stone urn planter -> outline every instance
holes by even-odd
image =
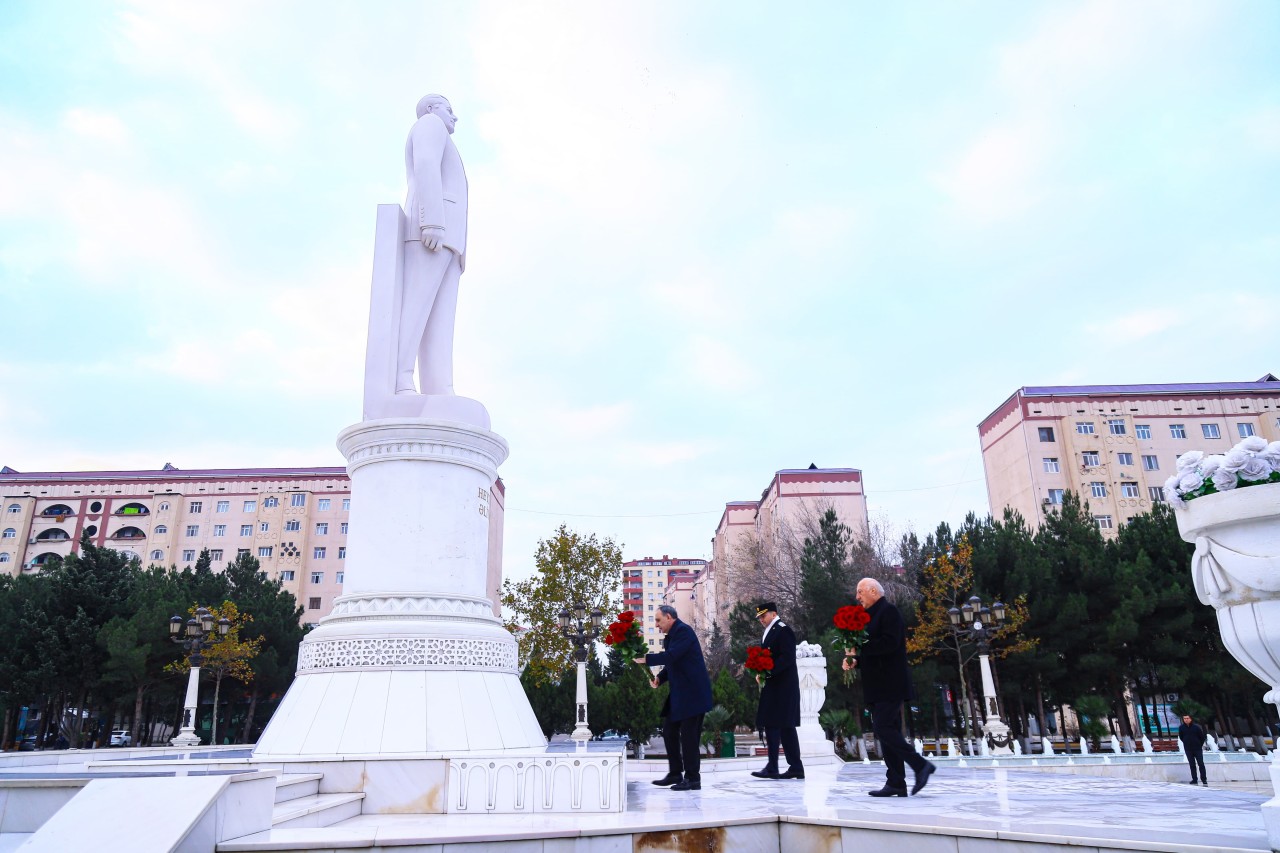
[[[1263,699],[1280,707],[1280,483],[1268,483],[1207,495],[1186,502],[1174,512],[1181,537],[1196,546],[1192,561],[1193,584],[1200,601],[1215,608],[1223,644],[1238,661],[1270,687]],[[1272,850],[1280,850],[1280,797],[1273,797],[1262,808]],[[1280,766],[1274,758],[1270,770],[1274,790],[1280,793]]]

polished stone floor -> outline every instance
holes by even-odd
[[[865,795],[884,781],[882,764],[812,767],[805,781],[753,779],[746,771],[714,775],[700,792],[673,792],[641,780],[628,783],[628,812],[614,815],[495,815],[484,818],[456,816],[359,816],[323,829],[276,830],[221,845],[219,850],[253,850],[284,842],[303,844],[423,844],[529,838],[567,838],[605,834],[749,824],[775,820],[881,830],[902,830],[992,839],[1050,841],[1064,844],[1139,850],[1269,850],[1259,806],[1266,798],[1257,794],[1182,784],[1046,774],[1032,770],[952,769],[937,772],[920,796],[882,800]]]

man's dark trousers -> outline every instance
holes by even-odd
[[[910,764],[913,770],[919,772],[927,763],[904,738],[901,731],[901,716],[903,703],[899,701],[883,701],[873,703],[870,707],[872,715],[874,736],[878,739],[886,766],[887,786],[893,788],[906,788],[905,764]]]
[[[1203,750],[1188,750],[1186,753],[1187,759],[1190,766],[1191,780],[1193,783],[1197,781],[1197,764],[1199,769],[1199,777],[1200,781],[1207,782],[1207,776],[1205,766],[1203,759]]]
[[[791,726],[773,728],[766,728],[765,732],[768,754],[767,769],[777,772],[779,767],[778,762],[779,748],[780,744],[789,768],[803,772],[800,750],[796,728]]]
[[[670,774],[683,777],[692,782],[700,782],[700,743],[703,719],[703,713],[680,720],[665,719],[663,729],[663,740],[667,752]]]

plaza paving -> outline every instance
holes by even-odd
[[[494,815],[486,818],[451,816],[361,815],[327,827],[279,829],[220,844],[219,851],[377,849],[447,853],[457,845],[476,844],[470,849],[628,853],[634,850],[823,851],[890,850],[975,853],[979,851],[1132,850],[1206,853],[1210,851],[1260,851],[1269,849],[1259,807],[1266,797],[1258,793],[1175,783],[1051,774],[1033,770],[947,768],[934,776],[921,796],[880,800],[865,795],[884,781],[881,764],[815,765],[804,782],[755,780],[747,768],[708,775],[702,791],[678,793],[659,788],[642,779],[628,783],[628,811],[615,815]]]

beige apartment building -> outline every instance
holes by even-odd
[[[631,610],[640,624],[651,649],[659,651],[662,634],[656,630],[654,615],[658,605],[665,603],[674,605],[682,621],[689,622],[693,601],[682,602],[671,591],[678,585],[682,585],[691,595],[693,582],[704,570],[707,561],[699,558],[681,558],[664,555],[660,558],[647,557],[625,562],[621,570],[622,580],[623,608]]]
[[[693,612],[690,622],[703,638],[708,635],[714,622],[719,622],[722,630],[727,630],[727,616],[740,597],[733,580],[752,549],[769,551],[782,559],[796,559],[794,551],[807,535],[815,532],[817,520],[827,508],[834,509],[838,518],[853,531],[855,538],[865,538],[870,527],[861,470],[849,468],[819,468],[812,464],[808,469],[786,469],[777,471],[757,501],[728,501],[719,520],[712,541],[712,559],[691,585]]]
[[[1007,506],[1019,511],[1031,527],[1037,527],[1070,489],[1088,502],[1089,511],[1105,536],[1114,536],[1119,525],[1163,500],[1162,486],[1174,471],[1177,457],[1191,449],[1221,454],[1245,437],[1256,435],[1271,441],[1280,440],[1280,380],[1268,373],[1256,382],[1022,387],[978,425],[991,513],[999,517]]]
[[[39,570],[51,558],[62,558],[77,550],[82,536],[87,534],[96,546],[115,549],[148,564],[190,568],[204,548],[209,550],[215,572],[243,553],[255,555],[270,578],[280,580],[304,608],[303,621],[313,623],[329,613],[343,586],[351,499],[349,478],[342,467],[218,469],[180,470],[168,464],[161,470],[21,473],[5,467],[0,472],[0,570],[11,575]],[[492,489],[488,586],[495,599],[500,582],[505,491],[500,479]]]

